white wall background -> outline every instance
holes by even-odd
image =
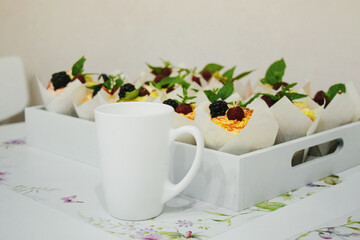
[[[45,0],[0,0],[0,55],[18,55],[23,58],[28,78],[32,105],[41,103],[34,80],[35,73],[44,83],[49,80],[52,73],[67,69],[83,54],[88,59],[84,69],[89,72],[110,72],[115,69],[121,69],[128,73],[132,79],[136,78],[145,67],[145,62],[157,64],[160,58],[167,59],[174,63],[184,63],[188,65],[202,67],[209,62],[217,62],[230,67],[237,64],[239,72],[255,68],[258,71],[251,75],[254,79],[260,78],[271,63],[283,56],[288,66],[285,75],[285,81],[294,82],[306,79],[312,80],[314,90],[325,89],[333,83],[353,80],[360,91],[360,72],[360,0],[271,0],[176,0]]]

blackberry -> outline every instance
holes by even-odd
[[[285,82],[279,82],[281,83],[277,83],[273,85],[273,89],[276,90],[277,90],[283,86],[285,87],[289,84]]]
[[[206,81],[209,81],[211,79],[212,75],[212,73],[210,71],[206,70],[201,73],[201,74]]]
[[[165,77],[171,76],[169,75],[172,73],[172,69],[167,67],[163,68],[161,71],[161,75]]]
[[[183,104],[178,105],[175,110],[175,112],[184,114],[185,115],[192,112],[193,111],[191,106],[188,104],[183,103]]]
[[[54,87],[54,91],[55,90],[65,87],[70,81],[71,83],[71,78],[67,75],[65,71],[61,71],[63,72],[54,73],[52,76],[51,81]]]
[[[223,116],[225,115],[227,110],[229,109],[227,103],[225,101],[219,100],[210,104],[209,109],[210,109],[210,113],[212,118],[215,118],[219,116]]]
[[[321,106],[322,105],[325,103],[325,108],[330,102],[330,101],[328,97],[327,97],[325,92],[323,91],[318,91],[315,95],[313,99],[313,100]]]
[[[192,81],[197,83],[200,87],[201,85],[200,78],[194,75],[192,75]]]
[[[264,95],[260,98],[265,101],[265,102],[268,106],[269,108],[277,102],[268,96]]]
[[[139,91],[139,96],[145,96],[150,95],[149,91],[145,88],[141,87]]]
[[[99,75],[98,79],[99,81],[102,77],[104,83],[105,82],[108,80],[109,80],[109,78],[107,74],[102,73],[102,74]]]
[[[171,99],[168,99],[164,101],[163,104],[166,104],[174,108],[174,111],[178,106],[179,105],[175,100]]]
[[[104,84],[99,84],[95,86],[93,90],[93,93],[92,98],[96,96],[96,95],[101,89],[103,85]]]
[[[127,83],[123,85],[122,85],[120,89],[119,94],[120,99],[125,97],[126,96],[126,92],[131,92],[135,90],[135,86],[133,84]]]
[[[245,116],[244,112],[242,108],[238,106],[231,108],[227,111],[227,116],[229,120],[236,120],[241,121]]]

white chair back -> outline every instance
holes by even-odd
[[[4,57],[0,57],[0,122],[15,115],[19,113],[24,110],[28,103],[28,91],[24,68],[21,58],[14,56],[8,56]]]

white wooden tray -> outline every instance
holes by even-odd
[[[188,188],[184,190],[184,194],[208,202],[237,211],[277,196],[283,193],[307,184],[329,175],[337,173],[360,164],[360,125],[360,121],[316,134],[238,156],[208,149],[204,150],[204,161],[198,174]],[[90,121],[45,111],[42,106],[27,108],[25,112],[27,140],[28,145],[35,147],[98,167],[99,164],[95,123]],[[195,146],[181,143],[174,143],[174,156],[172,164],[172,177],[175,182],[180,180],[188,170],[195,153]],[[337,139],[340,144],[334,153],[320,157],[296,166],[292,167],[292,157],[297,151],[327,142]]]

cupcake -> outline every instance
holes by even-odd
[[[71,96],[74,90],[78,87],[87,82],[91,82],[92,78],[90,74],[84,73],[84,64],[86,60],[83,56],[72,66],[71,70],[58,72],[53,74],[49,82],[45,88],[42,84],[38,78],[37,80],[38,84],[43,101],[47,110],[53,112],[69,115],[75,115],[75,111],[71,100]]]

